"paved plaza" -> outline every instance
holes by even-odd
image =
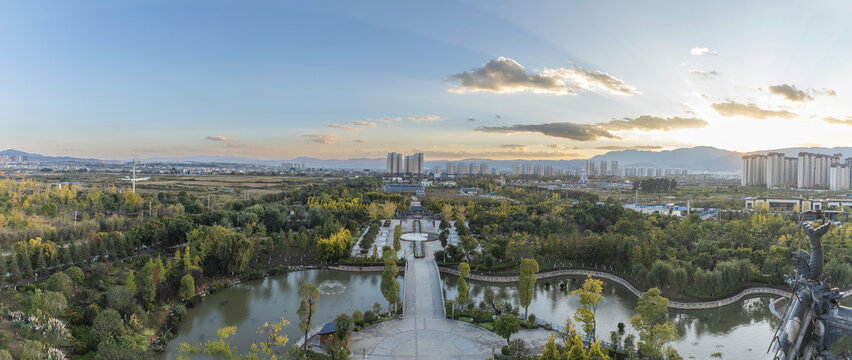
[[[432,256],[436,246],[441,246],[435,242],[427,243],[426,257],[422,259],[408,258],[410,271],[405,274],[404,319],[387,321],[354,333],[350,345],[353,359],[481,359],[490,358],[492,351],[499,352],[506,341],[493,333],[477,326],[468,323],[446,319],[443,307],[441,280]]]

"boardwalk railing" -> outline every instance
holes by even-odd
[[[761,294],[766,294],[784,297],[788,297],[792,294],[788,291],[767,287],[751,287],[743,290],[735,295],[724,299],[702,302],[689,302],[669,301],[669,308],[676,309],[708,309],[721,307],[732,304],[747,296]],[[598,271],[579,269],[565,269],[536,274],[537,279],[543,279],[566,276],[591,276],[605,279],[617,283],[625,288],[637,297],[641,296],[642,292],[627,280],[619,276],[610,273]],[[506,283],[518,281],[518,276],[492,276],[476,274],[471,274],[467,277],[472,280],[486,282]],[[457,276],[460,274],[457,270],[449,268],[439,267],[439,271]],[[845,292],[844,296],[852,295],[852,292]]]
[[[295,344],[296,347],[300,347],[304,345],[305,341],[306,341],[314,336],[320,332],[323,326],[324,325],[320,325],[310,330],[308,333],[307,340],[303,335]]]
[[[433,260],[432,263],[435,268],[437,272],[438,280],[440,285],[441,301],[441,307],[443,314],[444,318],[446,318],[446,310],[444,293],[443,288],[444,290],[443,281],[440,275],[440,269],[437,265],[437,262]]]

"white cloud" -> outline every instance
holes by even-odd
[[[437,115],[408,115],[407,118],[412,121],[418,123],[425,122],[442,121],[447,120],[447,119]]]
[[[303,137],[309,138],[311,142],[323,144],[333,144],[337,142],[337,135],[333,134],[304,134]]]
[[[224,136],[208,136],[204,139],[206,140],[213,141],[228,142],[233,140]]]
[[[375,127],[378,125],[374,122],[366,121],[352,121],[351,123],[354,125],[358,126],[367,127]]]
[[[706,47],[695,47],[690,50],[690,54],[695,56],[708,55],[718,55],[718,51],[713,51]]]

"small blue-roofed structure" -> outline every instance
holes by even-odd
[[[337,331],[335,322],[329,322],[324,324],[320,331],[317,333],[320,337],[320,344],[324,345],[328,344],[330,339]]]

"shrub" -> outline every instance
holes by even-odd
[[[534,323],[535,323],[536,319],[536,316],[533,314],[529,314],[528,317],[528,321]]]
[[[367,310],[369,311],[364,312],[364,321],[368,324],[372,323],[377,320],[377,316],[376,315],[372,310]]]

